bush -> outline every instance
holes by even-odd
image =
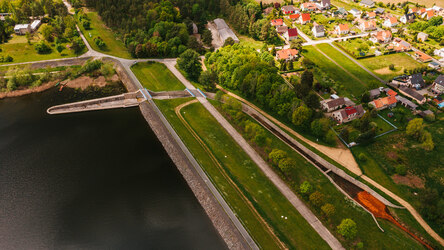
[[[42,41],[38,42],[40,43],[35,44],[35,49],[37,53],[42,54],[47,54],[51,53],[51,49],[49,45],[46,42]]]
[[[321,209],[325,216],[330,217],[335,213],[335,209],[334,205],[330,204],[331,203],[327,203],[321,207]]]
[[[188,49],[180,55],[180,56],[177,60],[177,64],[179,68],[187,73],[188,77],[192,80],[198,80],[201,74],[202,70],[202,66],[200,61],[199,54],[193,50],[189,49]]]
[[[281,160],[287,157],[287,153],[279,149],[273,149],[271,153],[270,151],[269,158],[273,164],[277,165],[279,162]]]
[[[358,244],[357,242],[356,248],[360,249],[364,248],[364,243],[363,242],[359,242]]]
[[[310,202],[316,207],[321,207],[324,203],[324,195],[318,191],[314,191],[309,197]]]
[[[288,158],[281,159],[279,162],[278,166],[279,168],[282,172],[287,173],[293,168],[294,168],[296,164],[294,160],[290,158],[286,157]]]
[[[347,239],[354,239],[358,231],[357,230],[357,226],[355,222],[351,219],[347,218],[348,219],[343,219],[341,223],[337,228],[338,229],[338,233],[342,235],[343,237]]]
[[[365,162],[367,159],[366,155],[364,153],[360,153],[358,158],[359,158],[360,161]]]
[[[300,186],[300,193],[303,195],[307,196],[311,194],[313,190],[313,188],[311,184],[307,181],[304,181]]]
[[[115,71],[112,64],[110,63],[105,63],[107,64],[103,64],[100,69],[101,74],[106,77],[112,76],[115,72]]]
[[[403,165],[397,165],[395,169],[396,173],[403,176],[406,175],[407,171],[405,166]]]
[[[86,30],[90,30],[91,28],[90,24],[91,26],[91,24],[89,20],[83,19],[81,23],[84,29]]]
[[[389,67],[389,69],[393,71],[394,69],[395,71],[395,67],[394,64],[390,64]]]
[[[80,69],[77,75],[80,75],[85,73],[89,73],[94,71],[100,69],[103,64],[103,62],[99,60],[88,60]]]
[[[95,37],[94,40],[95,44],[101,49],[102,49],[102,50],[106,48],[106,44],[105,43],[101,38],[102,37]]]

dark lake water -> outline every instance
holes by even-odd
[[[46,108],[72,100],[73,93],[50,91],[17,98],[0,100],[0,249],[224,249],[225,245],[184,180],[166,153],[137,108],[52,116],[46,114]]]

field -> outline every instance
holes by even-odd
[[[93,49],[107,54],[123,58],[132,58],[128,51],[123,42],[117,37],[115,33],[102,22],[97,12],[86,12],[87,15],[91,22],[91,30],[85,30],[79,23],[79,27]],[[103,40],[107,48],[101,49],[95,44],[94,39],[95,37],[99,37]]]
[[[308,181],[320,192],[325,195],[325,202],[333,204],[336,209],[335,214],[327,219],[319,209],[306,200],[306,203],[317,216],[329,229],[336,237],[340,239],[346,248],[351,248],[354,243],[361,241],[370,249],[379,249],[384,248],[389,249],[403,246],[409,248],[418,247],[418,244],[407,235],[393,225],[380,219],[379,221],[387,232],[383,233],[378,230],[370,215],[346,200],[343,194],[317,169],[309,163],[301,156],[267,130],[266,133],[266,138],[270,139],[269,145],[273,145],[268,150],[264,147],[260,147],[250,141],[253,147],[263,156],[264,160],[268,160],[265,152],[269,152],[272,149],[279,149],[285,151],[291,159],[295,160],[296,165],[289,173],[284,175],[276,166],[275,170],[287,182],[288,186],[293,188],[294,192],[298,194],[300,184],[304,181]],[[353,242],[342,239],[340,235],[336,232],[336,226],[340,223],[343,218],[351,218],[358,224],[358,237]],[[240,119],[237,118],[237,122],[229,117],[222,110],[222,112],[238,131],[246,137],[243,129],[239,127]],[[242,118],[257,123],[244,114]],[[217,102],[212,102],[217,106]]]
[[[360,38],[356,38],[354,39],[349,39],[345,41],[338,42],[338,44],[344,48],[348,52],[352,54],[356,57],[357,56],[359,56],[359,53],[358,48],[363,47],[368,47],[368,50],[364,52],[366,56],[371,55],[373,55],[375,51],[376,50],[371,48],[370,49],[371,45],[368,45],[366,41],[364,39]]]
[[[398,53],[394,54],[380,56],[362,59],[359,60],[359,62],[379,76],[385,80],[390,80],[397,76],[404,74],[404,70],[406,69],[408,70],[417,68],[423,66],[423,65],[404,53]],[[394,64],[395,68],[394,70],[390,70],[389,67],[390,64]]]
[[[248,207],[247,203],[238,197],[243,194],[271,227],[280,240],[291,248],[307,248],[314,247],[318,249],[328,249],[327,245],[260,170],[230,136],[201,104],[195,103],[183,108],[181,113],[187,122],[213,154],[221,165],[222,169],[217,167],[202,147],[180,120],[174,111],[174,107],[190,99],[179,99],[175,100],[169,100],[155,101],[199,163],[210,176],[214,183],[231,207],[238,215],[253,237],[263,249],[272,249],[277,248],[277,241],[273,240],[267,229],[261,224]],[[242,192],[237,191],[235,187],[230,186],[230,178]],[[281,219],[282,215],[286,216],[287,220]],[[223,176],[223,172],[227,172],[227,176]]]
[[[264,42],[260,41],[258,41],[250,37],[243,35],[241,35],[237,34],[238,38],[239,38],[240,42],[241,45],[253,48],[256,50],[259,50],[263,48]]]
[[[52,52],[48,54],[38,54],[33,45],[43,39],[39,33],[35,33],[31,42],[29,45],[25,36],[20,36],[14,35],[8,42],[4,44],[0,44],[0,48],[3,50],[0,53],[0,57],[9,55],[13,57],[13,62],[0,63],[0,65],[3,64],[18,63],[35,61],[55,59],[62,58],[73,57],[77,56],[74,52],[67,48],[66,47],[66,43],[61,44],[66,48],[60,54],[55,50],[53,42],[51,45]]]
[[[141,62],[143,63],[138,63],[132,66],[131,69],[136,76],[144,87],[152,91],[156,92],[160,91],[164,91],[183,90],[184,86],[171,72],[164,64],[155,62]]]

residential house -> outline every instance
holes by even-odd
[[[341,97],[340,98],[325,100],[326,101],[321,101],[322,108],[327,112],[330,112],[341,108],[345,106],[346,105],[345,98]]]
[[[397,101],[398,101],[404,106],[412,110],[417,110],[415,109],[419,106],[417,105],[406,98],[403,97],[398,95],[399,96],[396,96]]]
[[[428,34],[423,32],[419,32],[417,36],[417,40],[420,41],[424,42],[425,41],[427,40],[429,35]]]
[[[358,118],[362,117],[365,112],[361,104],[360,105],[347,107],[343,109],[337,111],[332,114],[332,118],[333,118],[339,123],[346,123]]]
[[[37,30],[40,26],[41,25],[41,21],[39,20],[35,20],[31,23],[30,28],[32,33],[33,32]]]
[[[371,38],[368,40],[370,40],[375,43],[388,43],[390,42],[392,38],[392,34],[390,30],[381,30],[383,31],[378,31],[374,33],[371,34]]]
[[[379,88],[375,88],[377,89],[373,89],[369,91],[369,95],[371,100],[372,100],[380,96],[381,92]]]
[[[361,14],[362,14],[362,12],[354,8],[350,10],[349,13],[351,14],[356,18],[360,18]]]
[[[392,28],[397,26],[398,25],[398,21],[396,17],[393,16],[388,18],[384,21],[383,26],[386,27]]]
[[[366,15],[366,16],[368,19],[372,19],[376,18],[376,13],[374,12],[368,12]]]
[[[318,8],[321,10],[329,9],[331,6],[331,0],[322,0],[318,3],[317,4]]]
[[[415,12],[418,16],[422,17],[427,10],[424,8],[420,8],[422,9],[417,9],[417,11]]]
[[[288,30],[288,26],[277,26],[276,29],[277,33],[281,35],[284,35]]]
[[[283,36],[287,41],[291,41],[296,39],[298,35],[298,32],[296,28],[291,28],[289,29],[288,29],[286,33],[285,32]]]
[[[302,25],[310,22],[311,21],[311,17],[309,13],[302,13],[299,19],[300,24],[302,24]]]
[[[434,55],[444,58],[444,48],[442,48],[440,49],[434,50]]]
[[[367,20],[360,20],[360,23],[359,28],[364,32],[369,31],[376,30],[377,26],[376,28],[376,22],[373,20],[365,21]]]
[[[0,21],[5,21],[7,17],[11,16],[13,14],[11,13],[0,13]]]
[[[335,34],[340,35],[348,34],[350,32],[350,28],[349,28],[348,24],[338,24],[340,25],[336,26],[335,30]]]
[[[417,16],[413,13],[408,13],[406,14],[402,16],[401,15],[400,21],[405,24],[414,22],[414,21],[416,17]]]
[[[231,38],[233,39],[235,43],[239,43],[240,41],[239,39],[231,29],[226,23],[224,20],[225,19],[218,18],[213,21],[219,34],[221,41],[225,41],[226,39]]]
[[[431,91],[436,94],[439,95],[444,93],[444,75],[439,75],[435,80],[433,83],[432,88],[431,86]]]
[[[325,36],[325,29],[323,25],[314,25],[312,29],[312,32],[315,38],[316,36],[317,38]]]
[[[273,19],[275,20],[271,20],[271,25],[275,27],[282,26],[284,25],[283,19]]]
[[[335,11],[333,13],[333,17],[341,17],[341,18],[345,17],[348,13],[345,9],[346,8],[341,8],[343,7],[339,8]]]
[[[430,68],[438,70],[441,66],[442,65],[434,61],[432,61],[428,64],[428,68],[429,66]]]
[[[444,18],[444,8],[435,5],[435,6],[432,7],[432,8],[435,12],[436,15],[443,16]]]
[[[263,14],[266,16],[270,14],[271,14],[274,9],[273,7],[269,7],[265,9],[264,8]]]
[[[430,56],[420,51],[415,51],[415,59],[416,59],[421,62],[423,63],[432,61],[433,58]]]
[[[359,4],[362,6],[369,8],[371,8],[375,6],[375,2],[371,0],[361,0],[361,2]]]
[[[299,20],[300,14],[298,13],[296,14],[292,14],[288,16],[289,19],[293,21],[297,20],[298,18]]]
[[[375,13],[380,15],[384,14],[385,10],[386,9],[382,8],[379,7],[374,10]]]
[[[26,33],[30,33],[31,31],[30,25],[28,24],[18,24],[14,26],[14,30],[15,34],[20,35],[25,35]]]
[[[388,108],[392,108],[396,107],[397,100],[395,96],[388,96],[386,97],[380,98],[373,101],[369,103],[369,104],[373,106],[378,110],[382,110]]]
[[[296,8],[292,5],[286,5],[288,6],[283,6],[281,9],[284,14],[286,15],[290,14],[294,14],[298,12],[297,8]]]
[[[404,95],[416,101],[420,104],[424,104],[426,102],[426,98],[413,89],[407,87],[401,86],[399,89],[400,92]]]
[[[302,3],[301,6],[301,10],[304,11],[314,11],[318,10],[318,7],[316,3],[308,2],[304,3]]]
[[[432,114],[434,117],[434,113],[430,110],[424,110],[426,111],[422,111],[418,113],[421,117],[426,118],[427,116],[431,116]]]
[[[413,48],[412,47],[410,44],[403,40],[399,38],[396,38],[393,40],[394,50],[398,52],[404,52],[409,51]]]
[[[424,13],[421,14],[421,18],[426,19],[424,20],[429,20],[436,15],[435,14],[435,13],[433,9],[429,9],[431,10],[428,10]]]
[[[417,73],[410,76],[402,75],[404,76],[395,77],[392,81],[392,83],[396,86],[410,87],[419,89],[425,87],[425,83],[422,77],[422,75],[421,73]]]
[[[384,90],[388,96],[395,96],[399,94],[393,90],[389,88],[388,88],[384,89]]]
[[[297,58],[299,54],[299,51],[295,49],[284,49],[276,52],[276,59],[279,60],[283,60],[287,61],[292,60]]]

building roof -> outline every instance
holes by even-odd
[[[361,22],[363,23],[365,29],[374,27],[375,29],[376,25],[376,22],[373,20],[369,20],[371,21],[365,21]]]
[[[380,95],[380,91],[377,87],[377,89],[373,89],[369,91],[370,96],[376,96]]]
[[[286,31],[287,33],[288,27],[289,26],[280,26],[278,27],[277,28],[277,32],[281,34],[285,33]]]
[[[316,9],[318,8],[316,4],[317,3],[307,2],[306,3],[302,3],[302,8],[307,9]]]
[[[289,56],[294,56],[298,55],[299,51],[295,49],[282,49],[284,50],[277,51],[277,57],[280,59],[288,59],[291,57]]]
[[[382,14],[386,11],[384,10],[386,9],[382,8],[379,7],[375,9],[375,13],[380,14]]]
[[[424,81],[421,73],[418,73],[416,74],[411,75],[410,81],[412,85],[420,84],[422,87],[425,83]]]
[[[432,60],[432,57],[420,51],[415,51],[415,54],[417,58],[423,62],[427,62]],[[422,80],[422,77],[421,78]]]
[[[396,17],[392,16],[388,19],[391,24],[395,24],[399,22],[398,21]]]
[[[343,97],[339,97],[341,98],[334,99],[326,102],[326,104],[328,108],[332,108],[340,106],[345,105],[345,99]]]
[[[340,31],[348,31],[350,29],[348,25],[349,24],[340,24],[336,27],[338,27]]]
[[[297,28],[290,28],[292,29],[288,29],[288,35],[289,37],[293,37],[298,35]]]
[[[273,26],[279,26],[283,25],[283,19],[274,19],[276,20],[271,20],[272,27]]]
[[[310,14],[308,13],[303,13],[301,16],[303,22],[310,21],[311,19]]]
[[[444,87],[444,75],[440,75],[435,79],[434,83],[438,84]]]
[[[239,41],[238,37],[235,34],[229,27],[223,19],[218,18],[213,21],[215,24],[219,34],[222,40],[224,41],[229,38],[231,37],[237,44]]]
[[[354,8],[350,10],[350,12],[359,13],[360,13],[360,11]]]
[[[285,6],[284,7],[283,5],[282,10],[288,12],[292,12],[298,10],[292,5],[287,5]]]
[[[361,4],[370,6],[375,4],[374,3],[372,0],[362,0],[360,3]]]
[[[376,13],[374,12],[370,12],[366,14],[368,15],[366,16],[371,17],[376,17]]]
[[[353,114],[357,113],[357,111],[355,107],[347,107],[344,109],[346,114],[348,115],[346,116],[349,116]]]
[[[338,12],[343,15],[346,14],[347,14],[347,13],[346,9],[341,7],[342,8],[338,8],[337,12]]]
[[[396,96],[398,93],[391,89],[389,89],[386,93],[387,95],[392,96]]]
[[[409,106],[411,108],[415,109],[419,106],[409,100],[403,97],[398,95],[397,97],[396,95],[396,98],[397,100],[405,105]]]
[[[225,19],[218,18],[213,21],[215,23],[216,27],[216,29],[220,30],[221,29],[229,28],[229,27],[224,20]]]
[[[413,89],[402,86],[399,89],[403,92],[410,96],[411,97],[419,101],[425,100],[423,99],[426,98],[414,90]]]
[[[300,14],[292,14],[288,16],[290,17],[288,18],[293,19],[298,19],[300,16]]]
[[[275,8],[271,7],[267,7],[269,8],[264,9],[263,13],[266,15],[270,14],[273,10]]]
[[[323,25],[317,25],[312,28],[314,28],[316,33],[320,33],[325,32],[325,29]]]
[[[323,6],[331,5],[331,0],[321,0],[322,7]]]
[[[395,96],[389,96],[385,97],[381,99],[384,105],[387,106],[395,104],[397,101]]]
[[[18,24],[14,26],[14,30],[25,29],[27,29],[29,26],[29,24]]]
[[[392,34],[390,30],[384,30],[376,32],[376,35],[375,33],[376,38],[380,41],[384,41],[385,39],[393,37],[392,36]]]
[[[429,10],[427,11],[426,12],[426,16],[429,18],[433,17],[435,15],[434,10]]]
[[[34,20],[31,24],[31,29],[34,30],[41,24],[41,21],[39,20]]]

